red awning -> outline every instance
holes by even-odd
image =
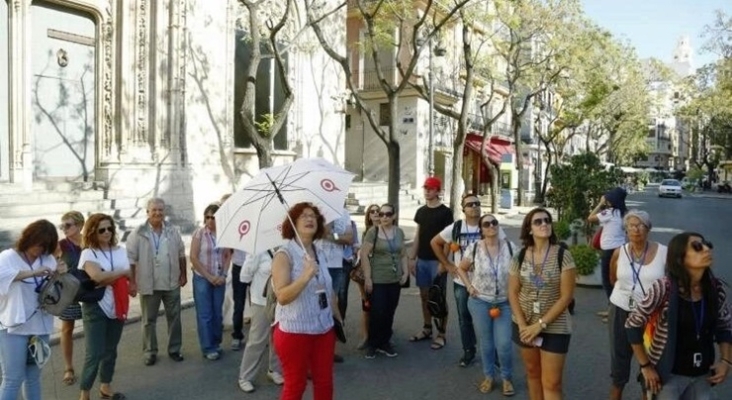
[[[496,165],[500,165],[502,156],[504,154],[509,154],[514,153],[514,148],[511,143],[503,139],[496,137],[491,137],[487,142],[482,152],[481,147],[483,141],[483,137],[476,134],[467,134],[465,144],[465,149],[481,154],[483,161],[489,160]]]

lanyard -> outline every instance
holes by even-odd
[[[221,250],[216,247],[216,241],[214,237],[211,233],[211,232],[207,230],[206,235],[209,241],[209,243],[211,247],[210,251],[213,253],[216,258],[217,259],[213,260],[215,264],[219,264],[221,263],[220,256],[220,251]],[[220,264],[217,268],[221,268]]]
[[[498,296],[499,294],[499,288],[498,275],[500,263],[502,252],[502,247],[500,241],[498,244],[498,252],[495,261],[495,263],[489,251],[487,244],[483,242],[484,248],[489,261],[489,265],[493,273],[494,277],[495,291],[495,295]]]
[[[694,322],[697,342],[700,338],[700,335],[703,328],[704,313],[705,309],[705,303],[703,296],[701,300],[700,315],[697,319],[696,307],[693,301],[690,302],[694,319]]]
[[[479,224],[474,232],[470,232],[470,227],[467,223],[467,221],[465,221],[465,234],[464,232],[465,241],[466,245],[464,246],[460,245],[461,257],[464,252],[472,243],[468,243],[469,240],[475,236],[472,234],[478,234],[480,231],[480,226]],[[473,243],[477,241],[478,240],[474,240]]]
[[[533,282],[537,289],[536,297],[539,298],[539,293],[543,288],[545,283],[543,277],[543,271],[552,245],[548,245],[538,274],[537,275],[536,265],[534,257],[534,252],[532,248],[532,262],[533,274],[534,274],[533,278]]]
[[[100,248],[99,250],[101,251],[104,258],[108,260],[110,264],[112,272],[113,270],[114,272],[113,256],[113,252],[111,248],[110,246],[109,257],[107,257],[107,255],[104,250]]]
[[[25,252],[18,252],[18,253],[26,264],[28,265],[31,271],[34,271],[32,264],[27,257],[26,258]],[[32,277],[34,282],[33,283],[37,286],[35,287],[39,288],[41,283],[38,282],[37,278],[34,274]],[[42,261],[42,257],[39,257],[40,263],[41,263],[40,267],[43,267]],[[31,282],[27,282],[23,279],[22,281],[27,284],[31,284]]]
[[[161,242],[163,233],[161,229],[161,231],[160,235],[156,234],[156,233],[151,225],[150,229],[152,234],[154,248],[155,250],[155,256],[157,257],[158,255]]]
[[[642,283],[640,280],[640,274],[649,246],[648,242],[646,242],[645,247],[640,259],[636,259],[634,254],[632,254],[632,248],[631,250],[631,254],[629,254],[627,248],[623,247],[629,260],[632,272],[633,285],[631,291],[634,292],[637,284],[639,284],[643,294],[645,297],[645,291]],[[634,267],[637,263],[638,268]]]
[[[391,238],[390,239],[384,228],[382,226],[382,230],[387,241],[390,250],[390,254],[393,262],[392,271],[396,273],[397,271],[397,260],[396,260],[394,248],[393,241],[395,238],[396,234]]]

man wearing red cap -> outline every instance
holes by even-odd
[[[447,275],[438,260],[430,245],[430,240],[447,226],[453,223],[453,215],[451,210],[441,202],[439,195],[441,188],[441,181],[435,177],[428,177],[425,181],[423,187],[426,204],[418,209],[413,220],[417,223],[417,230],[412,248],[409,255],[411,272],[415,277],[416,285],[419,287],[423,318],[423,329],[409,339],[414,342],[432,338],[432,325],[431,316],[427,305],[429,289],[438,273],[441,275],[440,283],[445,293]],[[432,343],[431,348],[435,350],[441,349],[446,344],[445,333],[447,318],[446,316],[437,327],[438,333]]]

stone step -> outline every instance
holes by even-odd
[[[140,199],[132,198],[125,199],[100,199],[73,201],[56,201],[52,199],[45,203],[37,201],[24,204],[22,203],[0,204],[0,215],[6,216],[32,218],[37,218],[42,215],[45,216],[54,216],[56,220],[64,213],[71,210],[75,210],[87,214],[98,212],[107,213],[111,213],[118,211],[128,213],[119,216],[131,216],[136,215],[139,210],[144,215],[145,205],[145,201]]]

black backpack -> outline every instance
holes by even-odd
[[[447,315],[447,309],[446,298],[443,287],[441,284],[442,275],[438,274],[433,281],[428,291],[428,296],[427,307],[432,317],[438,319],[444,319]]]
[[[563,266],[563,262],[564,252],[568,250],[568,245],[564,242],[558,242],[559,248],[557,256],[559,264],[560,274]],[[524,247],[519,252],[517,260],[519,268],[522,266],[526,253],[526,248]],[[569,311],[571,315],[574,315],[575,303],[575,299],[573,298],[570,303],[568,307],[568,311]]]

